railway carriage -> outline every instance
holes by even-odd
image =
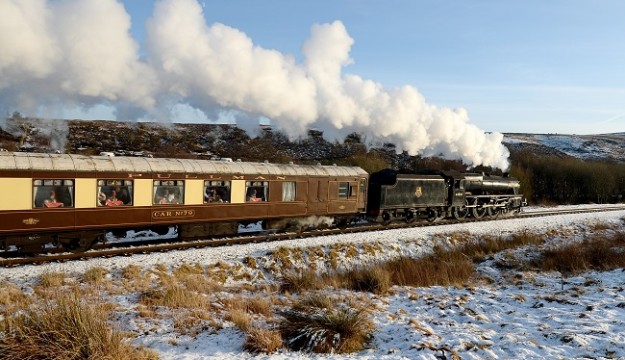
[[[364,212],[368,174],[359,167],[325,166],[174,159],[1,152],[0,157],[0,223],[0,248],[5,250],[13,246],[25,252],[39,252],[46,243],[76,251],[88,249],[93,243],[104,240],[104,234],[109,231],[122,235],[127,230],[151,229],[158,232],[167,231],[171,225],[177,226],[179,236],[189,238],[235,233],[239,223],[248,223],[263,220],[266,227],[285,226],[315,217],[330,217],[341,224]]]

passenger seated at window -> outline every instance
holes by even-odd
[[[52,208],[53,207],[63,207],[64,205],[63,203],[58,201],[56,198],[56,193],[53,189],[51,192],[50,190],[50,194],[49,198],[45,199],[44,202],[44,206]]]
[[[105,205],[108,206],[119,206],[124,205],[123,201],[117,199],[117,192],[114,190],[113,190],[110,197],[106,200]]]
[[[248,202],[261,202],[263,198],[257,197],[257,193],[256,189],[252,189],[247,199]]]
[[[160,199],[159,203],[162,204],[178,204],[178,200],[176,199],[174,194],[172,193],[167,189],[166,190],[165,188],[163,197]]]
[[[216,202],[217,198],[216,191],[214,190],[209,190],[206,197],[206,202],[210,203],[215,202]]]

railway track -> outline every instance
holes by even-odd
[[[299,238],[307,238],[350,233],[354,233],[429,226],[487,221],[503,220],[560,215],[582,213],[621,211],[625,210],[625,205],[615,205],[611,206],[591,207],[568,209],[547,209],[521,213],[514,216],[509,216],[477,219],[471,218],[462,221],[450,220],[444,220],[433,222],[393,223],[385,226],[378,224],[362,224],[345,228],[338,228],[298,232],[270,233],[262,233],[215,239],[172,242],[172,239],[162,239],[118,242],[95,245],[93,249],[82,253],[71,253],[63,252],[27,257],[11,257],[10,253],[2,254],[4,259],[0,260],[0,267],[11,267],[77,260],[84,260],[92,258],[104,258],[120,256],[130,256],[134,254],[142,254],[211,247],[216,247],[230,245],[287,240]]]

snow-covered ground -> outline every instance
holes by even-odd
[[[566,278],[557,273],[511,272],[494,265],[510,254],[498,254],[479,265],[478,273],[489,280],[472,287],[437,287],[425,288],[395,287],[390,295],[365,294],[377,307],[372,316],[377,329],[370,349],[347,355],[324,355],[288,352],[284,350],[275,354],[256,356],[265,359],[420,359],[451,358],[451,350],[463,359],[556,358],[625,358],[625,271],[621,269],[604,272],[589,272]],[[96,259],[60,264],[0,269],[0,280],[19,284],[26,288],[32,286],[41,274],[53,272],[79,274],[95,266],[106,267],[113,275],[131,263],[146,269],[160,264],[175,267],[185,263],[207,265],[219,262],[240,263],[248,256],[259,258],[280,246],[289,248],[323,246],[341,243],[378,243],[391,250],[371,257],[343,258],[341,266],[348,268],[358,262],[377,261],[402,254],[418,256],[429,252],[434,245],[453,242],[453,233],[464,233],[500,236],[525,231],[567,233],[562,239],[579,239],[592,230],[594,224],[611,224],[622,229],[625,210],[601,213],[565,215],[526,219],[510,219],[486,222],[382,231],[368,234],[338,235],[312,239],[212,248],[104,259]],[[232,325],[225,324],[222,330],[201,332],[197,337],[177,334],[171,322],[163,321],[157,328],[141,329],[139,324],[130,320],[124,327],[139,330],[134,342],[156,350],[163,359],[237,359],[255,357],[241,349],[246,336]],[[132,298],[119,296],[119,306],[132,306]],[[559,234],[552,240],[557,242]]]

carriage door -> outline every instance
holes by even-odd
[[[328,189],[328,180],[326,179],[313,178],[309,180],[308,193],[308,214],[312,215],[327,214]]]

